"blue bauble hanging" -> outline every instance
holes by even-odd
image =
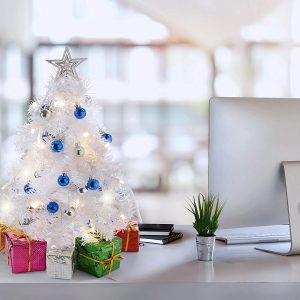
[[[101,136],[102,140],[105,142],[111,143],[112,141],[112,135],[111,135],[107,133],[103,133]]]
[[[48,138],[49,136],[48,137],[48,132],[43,132],[42,135],[42,139],[44,143],[47,143]]]
[[[42,139],[44,143],[48,143],[50,141],[54,138],[55,138],[53,134],[47,131],[46,131],[42,133]]]
[[[51,143],[51,147],[52,151],[56,152],[60,152],[63,148],[63,143],[59,140],[55,140]]]
[[[93,178],[89,178],[89,180],[88,180],[86,188],[90,190],[95,190],[99,188],[100,186],[100,184],[98,180]]]
[[[59,210],[59,206],[57,202],[53,201],[52,201],[48,203],[47,208],[48,212],[53,214],[57,212]]]
[[[76,106],[74,113],[74,116],[78,119],[82,119],[86,117],[86,110],[83,108],[79,106]]]
[[[27,183],[24,187],[24,192],[27,194],[31,194],[35,193],[36,190],[29,184],[31,183]]]
[[[64,173],[58,177],[57,181],[60,186],[64,186],[63,187],[68,185],[70,181],[69,176],[68,178],[67,174]]]

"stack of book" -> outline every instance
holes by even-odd
[[[179,232],[174,232],[174,224],[139,224],[140,238],[140,242],[146,243],[163,244],[161,245],[166,244],[181,238],[183,234]]]

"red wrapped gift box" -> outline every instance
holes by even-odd
[[[13,273],[17,273],[38,271],[42,271],[46,270],[46,254],[47,242],[40,240],[31,240],[27,234],[23,232],[7,232],[5,235],[6,240],[5,243],[5,253],[8,263],[11,267]]]
[[[122,252],[138,252],[139,250],[139,232],[138,225],[134,223],[129,223],[126,229],[118,230],[117,230],[115,235],[120,238],[122,239]]]
[[[7,226],[3,224],[0,224],[0,252],[4,252],[5,248],[5,233],[11,231],[22,231],[22,230],[14,226]]]

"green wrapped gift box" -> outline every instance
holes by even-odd
[[[77,264],[77,268],[83,271],[91,274],[97,277],[101,277],[109,274],[120,267],[121,253],[122,241],[119,237],[115,237],[110,241],[100,240],[96,242],[83,244],[83,238],[76,238]]]

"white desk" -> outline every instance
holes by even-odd
[[[12,274],[9,268],[5,263],[3,257],[0,257],[0,300],[33,299],[70,299],[75,300],[100,299],[107,300],[114,299],[127,300],[186,299],[241,299],[245,300],[252,299],[300,299],[300,256],[286,257],[269,254],[254,250],[252,245],[227,246],[217,241],[214,262],[201,262],[196,260],[195,233],[190,226],[177,226],[176,230],[180,230],[185,234],[183,239],[165,246],[147,244],[141,248],[139,253],[123,253],[125,258],[121,263],[121,269],[112,272],[115,282],[105,278],[99,279],[77,270],[72,281],[48,279],[45,272],[39,272],[16,274]]]

